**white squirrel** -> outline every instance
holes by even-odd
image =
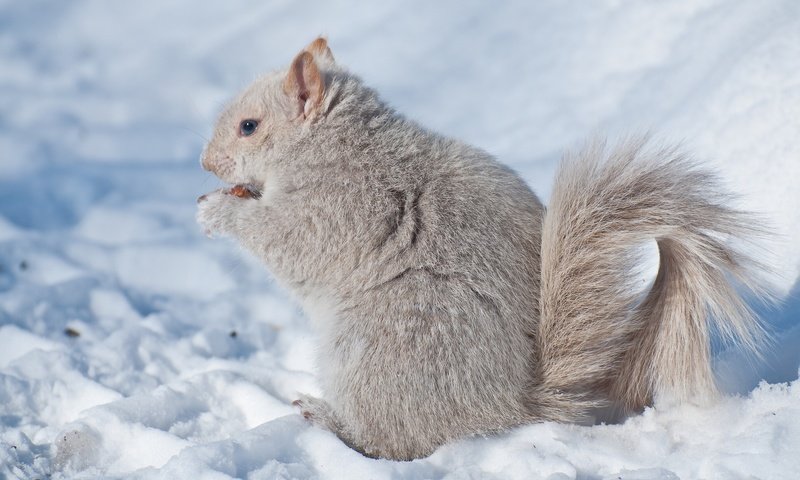
[[[547,210],[515,172],[477,148],[427,130],[397,113],[360,79],[336,63],[325,39],[319,37],[295,57],[289,68],[260,77],[225,109],[202,156],[202,166],[237,188],[209,193],[198,200],[198,222],[209,232],[231,236],[264,261],[276,278],[297,296],[320,334],[318,373],[325,399],[303,396],[295,402],[310,421],[334,432],[347,444],[369,456],[405,460],[426,456],[447,441],[474,434],[488,434],[535,421],[584,421],[595,409],[612,407],[636,413],[659,395],[682,401],[710,399],[718,393],[711,369],[710,331],[755,350],[764,336],[763,328],[735,287],[765,295],[760,279],[763,268],[726,240],[745,240],[761,233],[755,218],[725,206],[729,198],[718,186],[716,178],[677,150],[647,146],[645,138],[630,140],[612,149],[599,142],[563,159]],[[636,247],[655,238],[661,261],[656,279],[643,300],[632,286]]]

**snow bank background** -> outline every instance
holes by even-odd
[[[478,2],[226,2],[202,6],[192,1],[125,2],[71,1],[0,2],[0,478],[68,477],[197,478],[795,478],[800,469],[800,292],[796,285],[800,264],[800,5],[794,0],[756,2],[712,0],[482,3]],[[559,154],[597,132],[612,137],[652,129],[661,139],[681,141],[701,159],[716,166],[747,208],[763,212],[781,236],[774,246],[782,291],[791,293],[782,307],[764,312],[777,338],[763,362],[754,364],[735,352],[719,353],[717,371],[730,396],[713,407],[661,405],[620,425],[585,427],[551,424],[531,425],[495,438],[468,439],[442,448],[429,458],[403,464],[363,458],[327,433],[307,426],[289,405],[297,392],[315,392],[312,333],[301,313],[275,287],[262,267],[228,242],[206,240],[194,224],[195,197],[219,184],[197,166],[197,158],[221,104],[260,73],[283,65],[319,33],[327,34],[338,60],[360,74],[401,111],[432,128],[483,147],[517,169],[546,200]]]

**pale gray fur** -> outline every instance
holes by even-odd
[[[764,329],[735,288],[735,284],[762,299],[770,297],[760,274],[765,268],[732,246],[731,239],[747,240],[765,234],[757,217],[729,208],[730,198],[720,190],[717,179],[674,148],[646,148],[646,138],[632,139],[611,150],[599,141],[563,161],[544,223],[542,246],[541,316],[538,339],[538,363],[545,387],[569,394],[576,405],[613,400],[627,410],[638,410],[650,403],[654,394],[681,400],[711,398],[717,393],[711,369],[709,320],[726,340],[740,342],[754,352],[764,340]],[[660,262],[658,274],[646,298],[638,303],[630,282],[636,247],[653,238],[657,241]]]
[[[712,177],[672,150],[643,149],[642,142],[630,142],[609,151],[597,144],[564,161],[548,212],[520,178],[483,151],[432,132],[400,116],[359,80],[321,52],[319,39],[307,49],[314,52],[315,66],[298,56],[299,67],[260,78],[223,112],[202,163],[228,183],[251,183],[265,190],[261,198],[239,198],[219,190],[202,198],[197,219],[209,232],[230,235],[264,260],[277,279],[296,295],[319,331],[319,378],[326,400],[303,396],[297,401],[306,417],[369,456],[409,460],[430,454],[438,445],[463,436],[496,432],[525,423],[546,420],[577,421],[593,408],[617,402],[636,410],[661,393],[688,399],[714,391],[709,362],[707,310],[714,314],[722,331],[755,346],[762,331],[729,282],[728,274],[752,287],[748,258],[728,247],[722,236],[751,234],[744,216],[724,206]],[[660,239],[661,272],[647,299],[638,307],[630,287],[630,250],[650,237]],[[317,67],[324,82],[324,97],[311,106],[307,92],[295,99],[283,85],[295,71],[313,76]],[[258,136],[236,136],[240,120],[260,118]]]

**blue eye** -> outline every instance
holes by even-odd
[[[243,136],[249,136],[253,134],[256,130],[258,125],[258,121],[253,119],[243,120],[240,124],[240,134]]]

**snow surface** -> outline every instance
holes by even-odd
[[[0,1],[0,478],[384,478],[661,478],[797,478],[800,473],[800,300],[800,188],[800,2],[731,0],[545,2],[288,2],[114,2],[82,0],[14,2]],[[764,312],[776,340],[762,362],[750,361],[734,350],[717,355],[717,370],[728,395],[712,406],[662,404],[620,425],[574,426],[547,423],[527,426],[495,437],[467,439],[441,448],[429,458],[403,463],[363,458],[326,432],[308,426],[289,405],[298,392],[318,393],[311,360],[315,341],[307,321],[257,262],[228,242],[205,239],[194,222],[195,197],[220,185],[198,167],[197,158],[222,103],[258,74],[286,64],[299,49],[320,33],[328,35],[337,59],[360,74],[400,110],[432,128],[483,147],[517,169],[545,199],[561,152],[598,133],[612,137],[651,129],[661,139],[680,141],[699,158],[716,166],[746,208],[762,212],[780,236],[773,246],[780,290],[791,293],[782,306]]]

